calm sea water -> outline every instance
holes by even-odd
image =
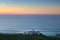
[[[37,30],[41,31],[41,33],[48,35],[56,34],[56,33],[60,33],[59,30],[60,32],[60,15],[0,15],[0,33],[17,33],[26,31],[34,29]],[[58,31],[59,32],[57,32],[57,31]]]

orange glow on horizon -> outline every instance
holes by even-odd
[[[60,12],[58,11],[54,11],[42,10],[38,11],[40,10],[9,10],[7,11],[6,9],[5,11],[1,11],[0,14],[0,15],[3,14],[4,15],[9,14],[13,15],[14,14],[18,15],[19,13],[19,15],[24,14],[60,14]]]
[[[7,14],[11,15],[9,14],[13,15],[17,14],[16,15],[29,14],[37,14],[35,15],[39,14],[43,14],[44,16],[44,14],[51,15],[49,14],[53,15],[57,14],[55,15],[60,14],[60,5],[51,5],[53,4],[49,5],[43,5],[38,3],[38,4],[33,3],[35,4],[31,5],[33,4],[29,5],[25,4],[27,5],[23,4],[19,3],[21,4],[17,4],[18,2],[16,4],[14,3],[10,3],[6,2],[8,3],[2,2],[0,4],[0,15],[9,15]],[[48,2],[47,1],[47,3],[48,3]],[[30,4],[30,3],[29,2],[29,4]],[[44,3],[43,2],[43,4],[44,4]]]
[[[60,14],[60,11],[59,10],[55,10],[47,9],[49,10],[45,9],[31,9],[22,7],[20,8],[13,8],[9,7],[11,8],[7,7],[6,8],[4,7],[0,7],[0,15],[9,15],[9,14],[13,15],[17,14],[16,15],[29,14],[44,14],[42,15],[47,14],[47,15],[52,14]]]

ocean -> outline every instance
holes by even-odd
[[[34,30],[38,30],[42,33],[46,35],[51,35],[60,34],[60,15],[0,15],[0,33],[18,33],[28,31],[34,29]]]

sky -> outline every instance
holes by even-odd
[[[60,14],[60,0],[0,0],[0,14]]]

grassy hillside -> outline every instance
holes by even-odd
[[[44,35],[27,35],[15,34],[0,34],[0,40],[60,40],[60,38],[54,37],[48,37]]]

